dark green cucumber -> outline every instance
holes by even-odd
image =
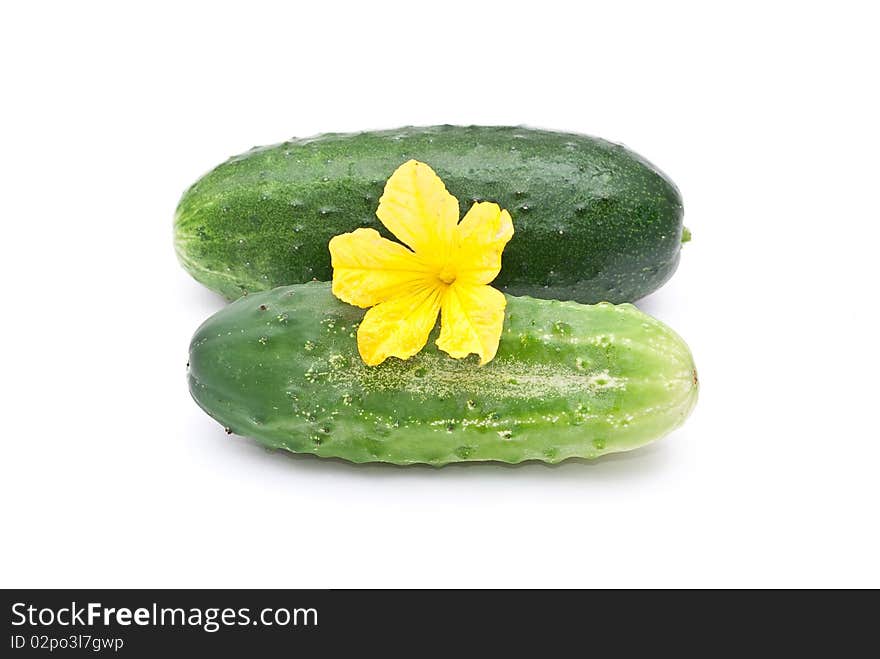
[[[198,329],[190,346],[189,385],[196,402],[230,432],[255,438],[267,446],[360,462],[425,463],[440,465],[455,461],[495,460],[514,463],[529,459],[555,462],[572,457],[592,457],[633,449],[668,433],[683,422],[696,402],[698,385],[692,357],[685,343],[666,326],[629,305],[593,305],[509,296],[503,333],[496,359],[480,368],[475,357],[456,361],[435,346],[436,330],[423,351],[407,361],[392,358],[375,368],[363,365],[356,348],[356,329],[364,311],[334,299],[327,283],[316,282],[280,288],[244,297],[218,312]]]
[[[386,180],[407,159],[424,161],[438,173],[465,212],[475,200],[495,201],[511,212],[516,233],[504,252],[502,270],[494,285],[506,293],[593,303],[634,301],[657,289],[672,275],[678,263],[682,236],[682,202],[676,187],[652,165],[620,145],[588,136],[519,127],[435,126],[353,134],[328,134],[251,150],[227,161],[196,182],[184,195],[176,212],[175,241],[179,260],[196,279],[230,299],[281,285],[332,278],[327,244],[334,235],[370,226],[391,237],[374,215]]]

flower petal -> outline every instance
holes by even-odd
[[[442,181],[428,165],[411,159],[399,167],[387,181],[376,214],[385,226],[399,239],[427,261],[441,266],[447,262],[453,248],[455,227],[459,219],[458,200],[447,191]]]
[[[379,304],[368,310],[359,326],[357,336],[360,355],[366,364],[372,366],[382,363],[387,357],[392,356],[407,359],[417,353],[426,343],[429,335],[436,323],[442,295],[442,288],[426,286],[422,288]]]
[[[501,255],[504,248],[513,235],[514,231],[510,214],[496,204],[487,202],[478,202],[472,206],[458,226],[456,239],[457,249],[454,257],[455,269],[458,279],[471,284],[487,284],[496,278],[501,268]]]
[[[424,287],[429,280],[427,267],[406,247],[384,238],[374,229],[361,228],[351,232],[335,236],[329,242],[333,271],[332,292],[339,299],[362,308],[372,306],[396,296]]]
[[[437,343],[439,348],[456,358],[462,358],[472,353],[479,354],[481,366],[492,360],[496,354],[503,325],[506,300],[501,292],[487,285],[468,285],[458,280],[446,289],[442,302],[441,330]]]

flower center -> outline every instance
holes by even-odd
[[[454,282],[456,278],[456,273],[453,267],[449,265],[445,265],[440,271],[437,276],[443,284],[450,284]]]

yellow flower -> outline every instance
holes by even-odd
[[[399,167],[387,181],[377,212],[378,218],[405,246],[384,238],[374,229],[360,229],[336,236],[329,243],[333,269],[332,291],[339,299],[362,308],[370,307],[359,326],[357,336],[360,355],[367,365],[378,365],[391,355],[406,360],[424,347],[441,311],[441,331],[436,345],[456,359],[476,352],[482,365],[493,359],[497,350],[503,323],[506,302],[502,293],[488,285],[500,271],[502,250],[514,233],[510,214],[494,203],[476,202],[459,223],[459,203],[446,189],[442,181],[428,165],[411,159]]]

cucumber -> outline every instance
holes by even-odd
[[[180,262],[199,281],[230,299],[281,285],[332,278],[328,242],[334,235],[370,226],[391,237],[374,215],[386,180],[403,162],[413,158],[431,165],[459,201],[462,215],[475,200],[495,201],[512,214],[516,233],[504,252],[503,269],[493,285],[510,294],[593,303],[634,301],[657,289],[673,274],[679,259],[682,236],[682,203],[677,188],[657,169],[622,146],[588,136],[519,127],[435,126],[353,134],[327,134],[256,149],[232,158],[200,179],[184,194],[175,214],[175,245]]]
[[[687,346],[672,330],[630,305],[584,304],[508,296],[505,324],[496,359],[480,368],[475,356],[462,360],[452,359],[435,346],[437,328],[425,349],[407,361],[392,358],[377,367],[365,366],[357,353],[356,330],[364,311],[334,299],[328,283],[316,282],[279,288],[241,298],[212,316],[197,331],[190,345],[189,386],[195,401],[231,433],[252,437],[269,447],[358,462],[425,463],[439,466],[450,462],[492,460],[513,463],[531,459],[554,463],[572,457],[592,458],[641,446],[670,432],[684,421],[696,402],[698,386],[693,360]]]

